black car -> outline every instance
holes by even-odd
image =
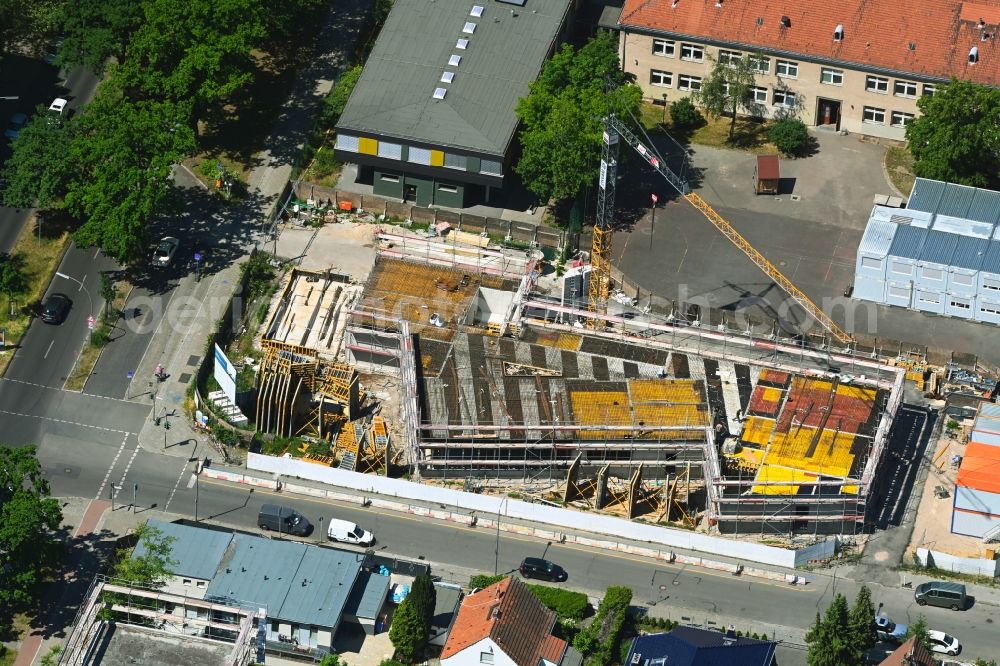
[[[53,324],[59,324],[65,319],[72,305],[72,302],[67,295],[60,293],[53,293],[48,296],[41,305],[41,318],[43,322]]]
[[[521,563],[518,570],[521,575],[526,578],[533,578],[555,582],[561,582],[567,580],[568,575],[562,567],[544,559],[531,557],[527,557]]]

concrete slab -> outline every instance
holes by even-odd
[[[156,664],[160,666],[188,666],[193,663],[202,666],[222,666],[227,663],[226,656],[233,647],[229,644],[183,635],[172,635],[162,632],[132,625],[118,624],[109,624],[108,629],[92,663],[96,666],[125,666],[131,664]]]

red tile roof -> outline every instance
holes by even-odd
[[[566,648],[566,641],[550,635],[556,620],[555,613],[545,607],[523,582],[513,577],[509,577],[472,595],[465,597],[456,617],[440,658],[447,659],[487,637],[491,638],[517,666],[538,666],[539,658],[558,664],[561,660]]]
[[[819,3],[814,0],[723,0],[718,8],[715,0],[676,0],[676,6],[669,0],[626,0],[619,21],[622,27],[738,45],[745,50],[754,48],[842,62],[846,66],[869,67],[944,79],[955,78],[1000,86],[1000,0],[977,0],[973,3],[954,0],[846,0]],[[978,63],[970,66],[968,59],[972,47],[978,50]],[[838,25],[843,25],[843,41],[834,41],[833,35]],[[788,17],[790,26],[782,27],[782,17]],[[985,28],[980,30],[977,23],[984,19]],[[982,34],[991,36],[983,42]]]
[[[936,666],[937,662],[933,658],[929,651],[921,645],[916,644],[916,639],[914,636],[901,645],[891,654],[882,661],[878,666]],[[906,657],[912,657],[913,661],[907,661]]]

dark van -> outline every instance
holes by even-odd
[[[949,608],[956,611],[965,609],[967,604],[966,588],[963,584],[951,582],[933,581],[918,585],[915,590],[914,595],[916,603],[921,606],[928,605]]]
[[[273,530],[283,534],[288,534],[298,536],[309,536],[314,528],[306,518],[293,509],[273,504],[264,504],[261,508],[258,519],[258,526],[263,530]]]

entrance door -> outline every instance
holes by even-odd
[[[404,201],[412,202],[416,202],[417,198],[417,186],[413,184],[404,184]]]
[[[841,105],[841,101],[817,98],[817,117],[816,124],[819,126],[826,126],[839,130]]]

